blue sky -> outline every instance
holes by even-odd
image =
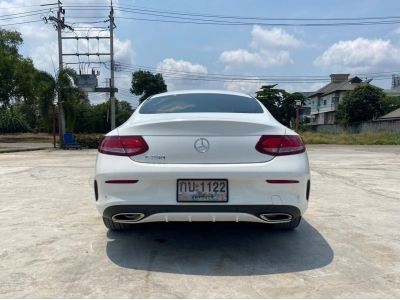
[[[121,22],[118,32],[119,36],[133,41],[138,60],[146,65],[155,65],[167,56],[186,60],[206,65],[210,70],[220,72],[225,66],[218,60],[220,53],[229,49],[247,48],[251,41],[251,26],[236,27],[232,26],[198,25],[190,25],[172,24],[133,21],[129,22]],[[283,0],[278,1],[234,0],[199,1],[166,0],[162,1],[147,0],[145,1],[136,1],[135,4],[161,9],[224,14],[228,15],[295,18],[319,17],[324,18],[370,16],[386,16],[400,10],[400,1],[362,1],[334,0],[330,1],[312,0]],[[260,68],[251,69],[258,73],[270,72],[276,74],[289,74],[293,72],[297,74],[311,73],[324,74],[323,70],[313,67],[312,61],[331,45],[339,40],[351,40],[359,37],[372,38],[394,38],[390,32],[397,29],[400,25],[382,25],[378,26],[322,27],[311,28],[297,27],[283,28],[288,32],[304,42],[304,47],[300,47],[293,52],[294,65],[266,69]],[[128,3],[131,1],[120,1],[120,3]],[[162,49],[158,48],[162,45]]]
[[[125,64],[146,66],[154,69],[201,73],[236,74],[243,76],[290,76],[315,75],[328,77],[331,72],[344,72],[358,75],[366,73],[370,77],[374,77],[369,73],[400,71],[400,24],[391,24],[368,26],[298,27],[266,26],[226,26],[162,23],[122,19],[117,17],[128,17],[133,15],[126,12],[117,11],[116,48],[116,60]],[[340,0],[323,1],[319,0],[282,0],[278,1],[244,0],[187,1],[179,0],[138,0],[134,1],[118,0],[115,5],[122,7],[138,7],[162,10],[249,17],[255,16],[266,18],[342,18],[395,16],[400,14],[400,1],[390,0],[354,0],[350,1]],[[8,27],[22,31],[25,41],[23,51],[24,55],[31,57],[38,68],[54,71],[51,60],[57,65],[56,33],[49,24],[33,23]],[[324,83],[319,82],[301,83],[287,83],[272,81],[248,82],[196,81],[184,80],[178,76],[171,78],[166,77],[169,89],[202,88],[217,88],[234,90],[252,93],[263,83],[278,83],[279,87],[294,91],[302,91],[315,90]],[[0,15],[26,11],[33,8],[21,8],[25,6],[41,4],[46,1],[0,0]],[[134,102],[133,97],[129,96],[129,72],[118,72],[116,81],[121,91],[120,97]],[[106,15],[107,11],[73,11],[66,9],[66,22],[78,21],[72,16],[85,16],[98,17]],[[108,0],[84,0],[80,2],[64,0],[63,5],[88,4],[106,5]],[[386,88],[390,88],[390,79],[372,81],[376,85]],[[108,70],[101,68],[101,80],[106,79]],[[105,97],[100,95],[93,101],[101,101]],[[71,44],[64,47],[71,50],[76,46]],[[144,18],[154,18],[153,16],[135,15]]]

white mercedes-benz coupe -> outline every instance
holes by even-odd
[[[107,228],[114,230],[130,229],[133,224],[151,222],[243,222],[256,222],[270,224],[283,229],[293,229],[298,226],[307,207],[310,188],[310,172],[305,146],[300,136],[276,121],[263,105],[256,99],[245,94],[222,91],[195,90],[163,93],[147,98],[124,124],[107,134],[101,142],[97,158],[94,185],[96,204]]]

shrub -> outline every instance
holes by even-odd
[[[103,138],[103,135],[101,134],[97,135],[91,134],[92,135],[88,135],[80,134],[82,135],[77,135],[76,138],[77,142],[81,145],[82,148],[97,149],[101,142]]]
[[[21,114],[19,114],[13,110],[11,109],[4,109],[0,110],[0,133],[18,133],[31,131],[26,121]]]

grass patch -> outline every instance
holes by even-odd
[[[400,145],[400,135],[385,133],[364,133],[356,134],[342,133],[338,134],[330,133],[320,133],[307,131],[299,133],[306,144],[327,144],[350,145]],[[32,133],[23,133],[19,134],[4,134],[0,135],[0,143],[36,143],[53,143],[53,138],[51,134],[41,133],[34,134]],[[96,149],[104,135],[102,134],[94,133],[92,134],[76,134],[77,141],[81,144],[82,147]],[[58,135],[57,137],[57,143],[58,141]]]
[[[300,134],[306,144],[327,144],[350,145],[400,145],[400,135],[387,133],[361,133],[357,134],[341,133],[337,134],[333,133],[304,132],[300,133]]]
[[[21,133],[19,134],[0,134],[0,143],[53,143],[53,138],[52,134],[42,133]],[[98,146],[104,135],[97,133],[92,133],[90,134],[75,134],[76,139],[79,144],[84,148],[96,149]],[[56,136],[57,145],[59,140],[58,133]]]

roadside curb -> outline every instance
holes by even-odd
[[[4,149],[0,150],[0,154],[5,153],[9,153],[20,152],[35,151],[51,149],[48,147],[37,147],[35,148],[28,148],[12,149]]]

